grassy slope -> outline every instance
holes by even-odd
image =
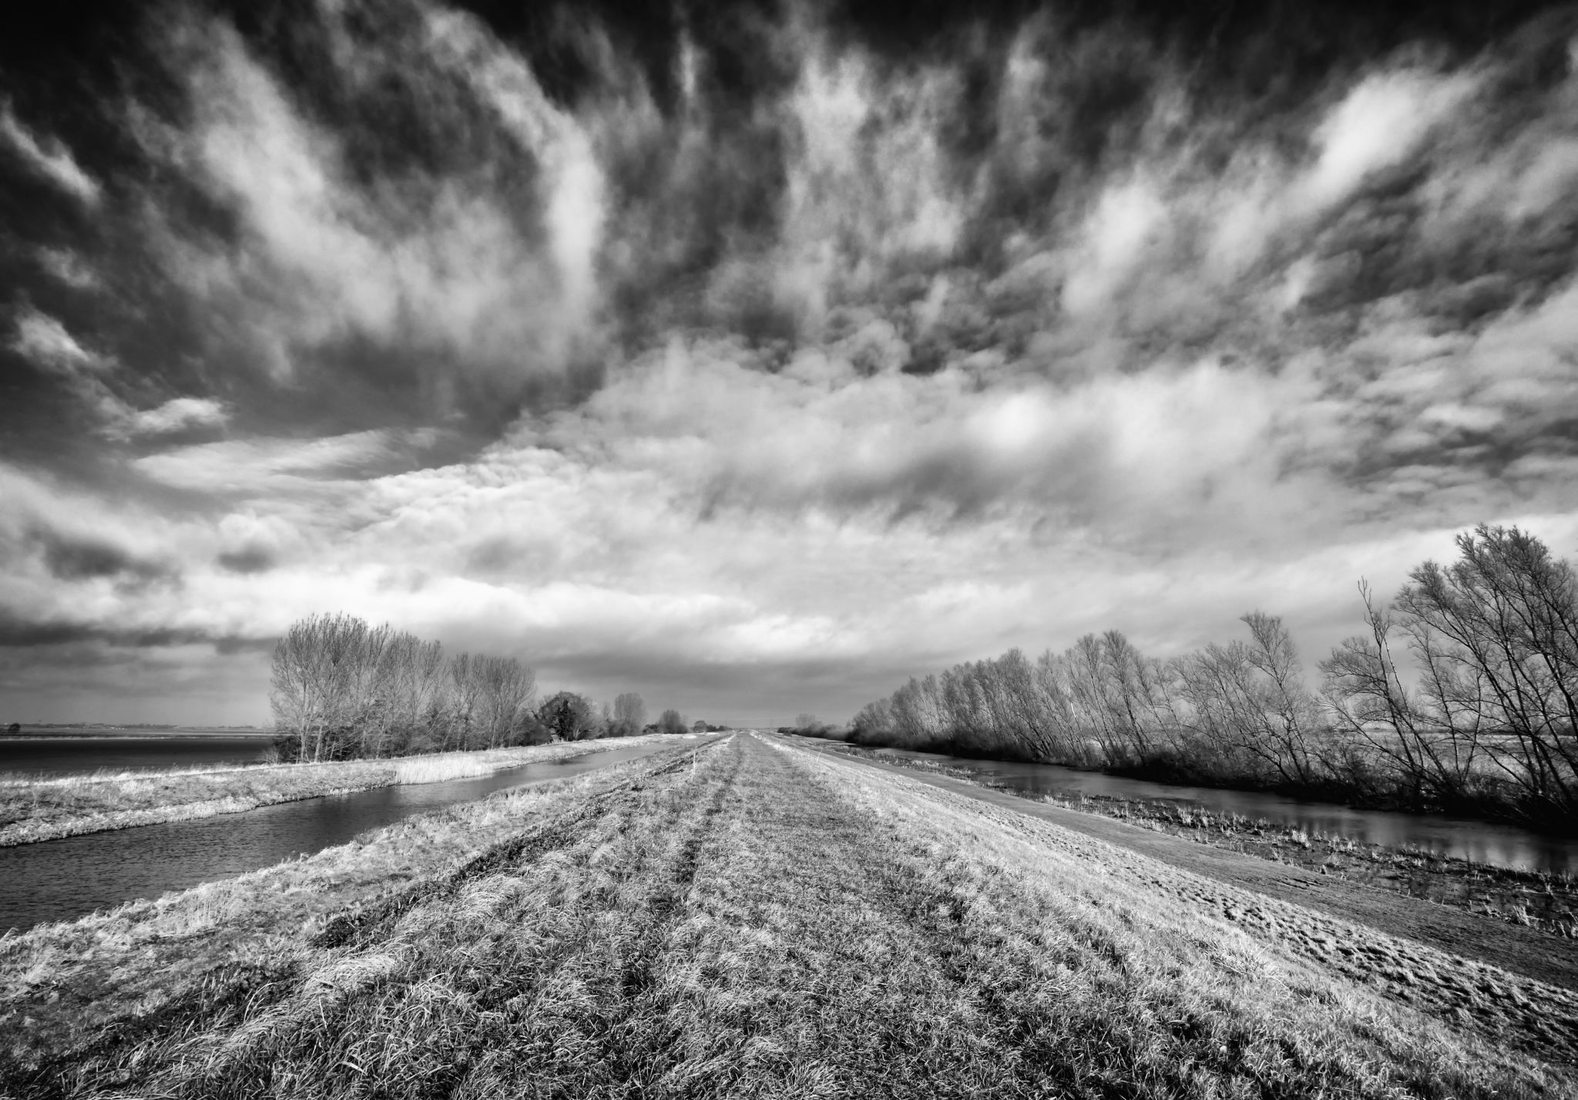
[[[1222,885],[953,793],[741,735],[691,756],[687,746],[586,777],[558,790],[501,797],[374,834],[367,843],[126,911],[0,940],[0,1034],[11,1035],[0,1069],[19,1096],[106,1094],[126,1089],[166,1096],[671,1096],[1408,1095],[1571,1095],[1572,1036],[1424,997],[1413,1007],[1368,991],[1364,979],[1398,963],[1394,940],[1252,894],[1229,899],[1274,913],[1276,925],[1231,926],[1200,893],[1222,898]],[[1415,945],[1407,963],[1436,984],[1489,982],[1538,1019],[1569,1011],[1568,993],[1486,968],[1472,969]],[[1358,959],[1346,974],[1302,941],[1323,935]],[[383,876],[400,865],[416,877],[392,890]]]
[[[1327,876],[1302,868],[1253,857],[1052,803],[1034,801],[963,779],[857,757],[858,766],[901,774],[916,782],[1047,821],[1070,831],[1090,836],[1193,872],[1200,876],[1323,912],[1343,920],[1487,963],[1578,992],[1578,956],[1569,943],[1527,928],[1514,927],[1457,909]],[[1237,908],[1233,920],[1258,921],[1259,908]]]
[[[1029,800],[1075,812],[1052,818],[1063,824],[1087,823],[1094,814],[1232,852],[1248,854],[1280,865],[1301,867],[1312,873],[1304,880],[1325,888],[1333,878],[1448,906],[1508,925],[1567,940],[1578,939],[1578,876],[1499,867],[1407,848],[1373,844],[1236,815],[1214,814],[1202,807],[1189,808],[1169,801],[1083,795],[1077,800],[999,787],[988,777],[925,759],[882,757],[863,747],[803,738],[795,742],[814,751],[833,752],[877,766],[937,777],[951,786],[1002,790],[1014,803]],[[1578,989],[1578,954],[1566,945],[1533,950],[1533,958],[1565,957],[1570,986]],[[1501,927],[1484,932],[1504,944],[1528,940]],[[1374,901],[1374,892],[1359,892]]]
[[[46,779],[0,776],[0,846],[11,846],[86,833],[245,811],[266,805],[378,787],[480,776],[520,765],[561,760],[604,749],[659,742],[660,734],[642,737],[410,757],[307,764],[265,765],[127,772]]]

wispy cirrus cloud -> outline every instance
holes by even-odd
[[[222,428],[231,415],[223,401],[209,397],[175,397],[148,409],[137,409],[119,396],[115,384],[118,365],[113,358],[81,344],[58,319],[25,305],[14,318],[15,331],[9,348],[35,367],[58,377],[74,393],[94,419],[96,432],[105,438],[121,442],[177,434],[191,430]]]
[[[170,277],[208,311],[210,328],[278,383],[321,392],[355,373],[366,386],[395,386],[427,406],[464,403],[468,379],[479,381],[486,398],[510,401],[529,379],[560,376],[573,361],[598,303],[592,265],[600,242],[601,174],[579,122],[547,100],[527,67],[468,17],[409,4],[379,50],[322,73],[355,110],[376,111],[379,94],[411,95],[423,104],[416,127],[475,134],[475,160],[462,156],[439,171],[417,160],[369,181],[362,168],[367,131],[339,129],[312,115],[230,26],[193,15],[174,31],[193,118],[149,127],[148,152],[233,216],[225,233],[207,224],[160,218],[154,238]],[[325,5],[318,15],[331,52],[355,50],[347,10]]]
[[[230,413],[223,403],[214,398],[176,397],[152,408],[128,413],[109,428],[110,433],[126,437],[144,437],[173,435],[195,429],[211,429],[223,427],[230,420]]]
[[[67,377],[77,377],[104,372],[112,366],[111,361],[102,354],[84,347],[57,319],[30,307],[23,307],[14,318],[15,331],[10,343],[12,350],[37,366]]]
[[[47,180],[54,186],[89,207],[98,206],[102,196],[101,186],[81,168],[67,146],[56,137],[39,135],[18,118],[9,99],[0,98],[0,141],[35,174]]]

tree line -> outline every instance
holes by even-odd
[[[1456,538],[1458,558],[1449,564],[1422,563],[1390,604],[1381,604],[1361,581],[1364,631],[1341,642],[1321,664],[1318,686],[1310,686],[1289,633],[1279,617],[1256,611],[1242,617],[1248,637],[1164,661],[1144,655],[1119,631],[1086,635],[1065,651],[1028,658],[1020,649],[910,681],[855,715],[850,738],[861,743],[1109,768],[1131,774],[1224,786],[1259,788],[1380,805],[1518,818],[1547,828],[1578,828],[1578,582],[1571,564],[1554,558],[1540,540],[1518,529],[1482,525]]]
[[[345,614],[316,614],[292,623],[276,645],[272,660],[270,701],[282,756],[303,762],[538,744],[550,741],[629,736],[648,731],[685,732],[684,719],[671,709],[654,725],[646,725],[646,706],[640,694],[627,691],[602,707],[577,692],[561,691],[539,701],[534,671],[516,658],[461,652],[445,655],[440,643]]]

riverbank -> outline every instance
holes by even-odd
[[[935,761],[881,755],[866,746],[850,745],[838,751],[925,773],[946,775],[988,788],[1126,822],[1200,843],[1458,908],[1497,921],[1533,929],[1563,939],[1578,939],[1578,877],[1508,868],[1413,849],[1374,844],[1339,835],[1304,830],[1234,814],[1216,814],[1202,807],[1181,807],[1177,802],[1092,795],[1071,798],[1032,794],[1007,785],[996,784],[975,773]]]
[[[257,764],[84,775],[45,779],[0,777],[0,848],[96,832],[240,812],[286,802],[403,784],[426,783],[482,776],[525,765],[565,760],[607,749],[654,743],[666,735],[652,734],[639,737],[404,757],[301,764]]]
[[[796,731],[796,735],[843,744],[866,752],[893,749],[979,760],[1040,765],[1175,786],[1188,786],[1252,794],[1269,794],[1303,801],[1326,802],[1357,810],[1405,813],[1422,816],[1439,815],[1472,819],[1495,825],[1509,825],[1557,838],[1578,838],[1578,817],[1520,800],[1515,786],[1489,769],[1478,772],[1470,783],[1450,798],[1431,797],[1399,788],[1394,782],[1383,780],[1385,762],[1373,754],[1365,763],[1350,761],[1348,778],[1318,777],[1302,782],[1286,779],[1272,781],[1263,777],[1208,768],[1175,754],[1160,753],[1140,762],[1122,764],[1103,762],[1098,749],[1089,758],[1043,759],[1015,751],[993,751],[965,738],[943,738],[922,747]]]
[[[546,789],[515,792],[412,821],[311,858],[107,914],[0,940],[0,1089],[22,1098],[127,1093],[190,1096],[488,1095],[685,1097],[855,1095],[1573,1095],[1578,994],[1220,883],[909,779],[740,734],[726,741],[688,745]]]
[[[1578,877],[1498,867],[1423,851],[1361,842],[1345,837],[1284,827],[1270,821],[1185,808],[1169,802],[1086,796],[1079,799],[1046,798],[1048,802],[1121,820],[1201,843],[1459,908],[1498,921],[1539,930],[1561,938],[1578,939]]]

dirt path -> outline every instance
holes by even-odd
[[[1578,991],[1578,951],[1572,945],[1517,927],[1406,896],[1331,879],[1299,868],[1203,845],[1110,818],[1029,800],[965,781],[871,761],[796,742],[794,746],[858,766],[887,772],[1045,821],[1131,850],[1217,881],[1290,902],[1464,957],[1479,960],[1551,985]]]

